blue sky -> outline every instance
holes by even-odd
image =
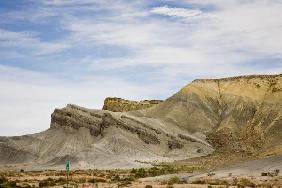
[[[195,78],[214,78],[246,74],[274,74],[282,72],[282,11],[282,3],[278,0],[174,0],[161,0],[157,1],[147,0],[134,1],[126,0],[19,0],[7,1],[0,1],[0,118],[0,135],[18,135],[37,132],[49,128],[50,116],[55,107],[64,107],[68,102],[91,108],[101,108],[104,97],[113,96],[137,100],[152,98],[157,99],[166,99]]]

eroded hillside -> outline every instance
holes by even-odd
[[[282,75],[261,75],[259,76],[246,76],[221,79],[212,79],[196,80],[184,87],[177,93],[163,102],[143,110],[123,112],[114,112],[106,110],[92,110],[73,105],[69,105],[62,109],[56,109],[51,117],[51,125],[49,129],[41,133],[16,137],[0,137],[0,143],[1,164],[14,163],[36,163],[56,167],[63,165],[66,159],[70,159],[78,168],[123,168],[146,165],[146,162],[154,162],[169,161],[207,155],[214,152],[219,153],[241,153],[245,155],[257,155],[282,145]]]
[[[267,75],[261,75],[259,76],[245,76],[220,79],[210,79],[196,80],[186,86],[176,94],[168,99],[163,103],[145,112],[146,115],[156,118],[164,120],[180,127],[192,133],[201,132],[207,136],[207,141],[212,144],[214,148],[220,151],[232,150],[232,151],[252,153],[258,150],[281,144],[282,140],[282,75],[276,75],[271,76]]]

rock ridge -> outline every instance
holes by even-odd
[[[124,112],[136,110],[142,110],[148,108],[149,108],[162,102],[164,101],[160,100],[148,100],[136,101],[126,100],[121,98],[113,97],[107,97],[104,101],[103,110],[107,110],[115,112]]]

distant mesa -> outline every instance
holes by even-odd
[[[104,101],[103,110],[107,110],[115,112],[124,112],[136,110],[141,110],[149,108],[162,102],[164,101],[160,100],[148,100],[136,101],[126,100],[121,98],[113,97],[107,97]]]

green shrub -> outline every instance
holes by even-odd
[[[131,176],[126,176],[120,179],[123,181],[134,181],[135,179],[135,177]]]
[[[96,179],[94,178],[90,179],[89,178],[88,183],[96,183]]]
[[[57,181],[53,180],[55,179],[49,178],[48,179],[40,181],[39,183],[39,187],[42,187],[55,186]]]
[[[176,173],[177,171],[178,170],[169,165],[163,165],[165,166],[158,167],[154,167],[147,169],[142,168],[136,169],[133,168],[130,172],[132,174],[137,178],[152,177],[161,175],[168,174]]]
[[[88,182],[91,183],[105,182],[106,182],[106,180],[102,178],[91,178],[93,179],[89,179]]]
[[[174,188],[173,185],[167,185],[166,188]]]
[[[137,170],[135,174],[135,177],[138,178],[142,178],[146,177],[146,172],[144,168],[141,168]]]
[[[86,183],[86,179],[85,178],[81,178],[77,181],[80,183]]]
[[[128,181],[124,181],[120,183],[119,182],[118,187],[124,187],[129,185],[130,184],[132,183]]]
[[[2,176],[0,176],[0,184],[3,184],[7,182],[8,181],[6,177]]]
[[[171,177],[168,181],[169,186],[170,185],[177,184],[181,183],[181,181],[179,177],[175,176],[173,177]]]
[[[10,181],[7,183],[7,187],[17,187],[17,183],[14,181]]]
[[[121,178],[120,177],[117,173],[116,175],[111,178],[111,181],[114,182],[119,182]]]
[[[244,178],[240,179],[240,180],[237,185],[239,187],[255,187],[255,184],[248,179]]]
[[[105,183],[106,181],[106,179],[102,178],[95,178],[96,182],[100,182]]]
[[[56,183],[63,184],[67,182],[68,181],[64,178],[60,177],[59,179],[55,180]]]
[[[48,185],[48,181],[44,180],[39,182],[39,187],[47,187]]]
[[[23,188],[32,188],[32,186],[26,183],[20,186],[18,186],[16,187]]]

